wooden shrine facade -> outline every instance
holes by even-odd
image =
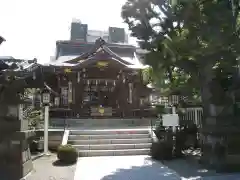
[[[58,92],[58,94],[52,92],[52,101],[54,102],[51,108],[51,116],[56,117],[68,116],[81,118],[82,117],[127,117],[144,116],[143,111],[147,111],[150,105],[148,99],[150,92],[141,82],[141,77],[139,72],[134,70],[128,69],[112,68],[106,69],[91,66],[87,68],[79,69],[75,72],[68,72],[60,73],[51,78],[46,82],[54,92]]]
[[[75,58],[60,64],[52,64],[45,69],[45,82],[52,90],[54,92],[52,98],[53,103],[50,113],[51,117],[60,118],[66,117],[77,118],[89,117],[96,118],[101,118],[138,117],[155,116],[153,111],[150,105],[149,98],[151,91],[147,86],[142,83],[141,71],[144,67],[140,62],[136,61],[135,57],[127,60],[122,58],[110,50],[102,39],[98,39],[92,49]]]

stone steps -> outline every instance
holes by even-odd
[[[82,145],[95,144],[126,144],[147,143],[151,143],[151,139],[149,138],[144,138],[142,139],[98,139],[82,140],[68,140],[68,143],[74,145],[78,145],[78,144]]]
[[[71,135],[69,136],[69,140],[87,140],[94,139],[92,140],[99,139],[137,139],[141,138],[140,139],[148,138],[151,136],[148,134],[113,134],[109,135],[103,134],[105,135],[99,134],[101,135]]]
[[[140,144],[97,144],[81,145],[75,145],[75,149],[76,148],[79,150],[112,150],[119,149],[117,150],[126,149],[146,149],[150,148],[151,144],[152,143],[142,143]]]
[[[122,149],[118,150],[120,149],[110,150],[83,150],[79,151],[79,156],[84,157],[101,156],[120,156],[137,155],[149,155],[150,151],[150,149],[148,148],[146,149]]]
[[[79,152],[79,156],[110,156],[133,155],[148,155],[150,151],[151,142],[151,138],[148,129],[105,129],[103,130],[75,130],[71,131],[68,139],[68,143],[73,145]]]
[[[98,134],[105,135],[122,134],[148,134],[149,130],[149,128],[136,128],[136,127],[132,129],[128,128],[120,128],[122,129],[117,128],[113,129],[115,128],[104,127],[104,129],[98,129],[94,128],[85,130],[87,129],[85,129],[79,130],[79,128],[76,130],[71,130],[71,134],[74,135],[100,135]]]

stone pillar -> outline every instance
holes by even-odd
[[[10,104],[6,101],[2,102],[1,100],[0,105],[0,112],[1,116],[0,121],[0,164],[0,177],[3,179],[18,180],[27,175],[33,168],[30,151],[28,144],[28,138],[34,135],[32,131],[28,131],[28,123],[23,117],[22,110],[22,106],[17,103],[12,103]]]

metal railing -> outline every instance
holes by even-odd
[[[200,128],[202,126],[203,116],[203,109],[200,107],[196,107],[194,108],[186,108],[186,112],[181,118],[181,119],[184,123],[185,120],[186,123],[190,123],[189,122],[198,125],[196,126]]]

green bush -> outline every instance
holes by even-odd
[[[156,105],[155,108],[156,112],[161,115],[164,114],[166,114],[166,110],[165,105]]]
[[[58,147],[57,156],[60,162],[67,163],[74,163],[76,162],[78,157],[78,153],[77,151],[72,145],[68,144],[66,145],[61,145]]]
[[[171,143],[167,142],[155,142],[157,143],[153,143],[151,149],[151,155],[153,159],[162,160],[168,160],[172,159],[173,153],[173,145]]]
[[[38,152],[38,143],[40,143],[36,140],[32,140],[29,144],[30,151],[33,153]]]

